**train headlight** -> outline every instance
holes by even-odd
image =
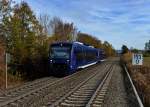
[[[69,62],[69,60],[66,61]]]
[[[50,60],[51,64],[53,61],[54,60]]]

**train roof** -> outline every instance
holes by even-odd
[[[60,45],[58,44],[69,45],[74,45],[72,44],[76,45],[80,45],[87,46],[91,48],[95,48],[95,47],[87,44],[76,41],[74,42],[56,42],[51,44],[51,46]]]
[[[70,44],[71,45],[73,43],[69,42],[55,42],[51,44],[51,45],[64,44]]]
[[[51,46],[68,46],[72,47],[73,45],[79,47],[83,47],[87,49],[94,50],[98,50],[104,52],[104,49],[96,48],[87,44],[86,44],[79,42],[75,41],[77,42],[56,42],[51,44]]]

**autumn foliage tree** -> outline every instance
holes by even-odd
[[[4,71],[5,69],[4,64],[5,66],[5,57],[4,59],[6,50],[6,43],[7,45],[6,40],[6,35],[8,34],[8,30],[5,24],[6,20],[7,22],[10,16],[10,13],[12,10],[11,6],[10,6],[12,2],[11,0],[0,0],[0,73],[2,73],[1,70]]]
[[[114,56],[115,55],[115,51],[112,45],[106,41],[105,40],[103,44],[98,38],[97,38],[91,35],[84,33],[78,33],[77,40],[78,41],[83,43],[88,44],[95,47],[96,48],[100,48],[104,50],[107,57],[108,56]]]
[[[40,69],[37,63],[42,62],[41,59],[42,61],[43,56],[47,56],[47,52],[46,35],[44,35],[41,33],[43,29],[36,18],[32,11],[26,2],[21,2],[21,4],[14,5],[13,14],[10,18],[10,20],[4,25],[7,25],[9,30],[9,34],[7,38],[8,40],[8,51],[11,56],[11,64],[13,68],[13,74],[17,74],[22,76],[33,76],[33,70],[34,72],[34,76],[37,72],[38,73],[40,72],[36,70]],[[38,66],[38,69],[35,68]]]
[[[79,32],[77,37],[77,41],[90,45],[95,47],[96,48],[102,48],[102,44],[100,40],[93,36],[85,33],[81,33]]]
[[[8,34],[8,30],[6,24],[5,26],[5,22],[7,22],[9,20],[10,14],[12,10],[11,6],[12,2],[12,0],[0,0],[0,41],[1,45],[7,45],[5,44],[6,42],[6,35]]]
[[[105,41],[104,40],[103,47],[103,48],[105,52],[106,56],[115,56],[116,53],[114,48],[113,47],[109,42]]]

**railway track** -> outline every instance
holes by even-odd
[[[46,77],[48,78],[44,78],[36,80],[32,82],[28,82],[21,86],[8,90],[4,92],[0,95],[0,106],[2,106],[6,104],[6,105],[10,103],[8,102],[12,102],[19,97],[27,93],[28,92],[32,91],[33,90],[49,83],[51,83],[59,79],[54,77],[48,77],[50,78]]]
[[[91,107],[100,107],[100,106],[102,103],[102,96],[104,97],[106,91],[109,83],[112,76],[113,71],[114,67],[114,65],[113,64],[109,64],[102,70],[104,71],[108,71],[103,75],[102,76],[102,72],[97,72],[91,76],[81,83],[71,91],[67,94],[51,105],[48,106],[53,107],[70,107],[86,107],[84,106]]]
[[[100,65],[99,63],[88,68],[86,68],[72,75],[62,78],[56,78],[52,77],[35,80],[36,81],[26,83],[23,85],[7,91],[3,92],[4,93],[0,95],[0,107],[75,107],[100,107],[104,104],[102,103],[109,100],[107,98],[105,95],[107,91],[108,94],[108,88],[111,80],[112,76],[115,73],[113,72],[121,69],[117,68],[120,66],[118,60],[116,62],[115,58],[114,60],[110,60],[105,62]],[[106,98],[104,102],[104,97]],[[116,78],[119,75],[117,74]],[[123,93],[119,93],[120,95]],[[112,89],[111,92],[112,94]]]
[[[2,106],[5,107],[28,107],[32,105],[33,106],[37,106],[38,103],[43,104],[41,99],[43,99],[43,97],[47,95],[51,92],[56,91],[56,88],[61,89],[62,92],[59,92],[63,94],[59,94],[59,98],[63,96],[66,93],[62,93],[65,91],[63,90],[69,91],[73,88],[75,83],[78,84],[86,78],[84,77],[91,75],[92,73],[91,71],[99,69],[96,66],[93,70],[93,68],[88,69],[89,74],[88,72],[86,75],[82,75],[82,74],[87,72],[85,68],[85,71],[77,72],[77,73],[67,77],[60,79],[52,78],[54,79],[47,79],[40,81],[40,80],[33,83],[26,84],[22,87],[14,89],[9,91],[3,95],[0,95],[0,107]],[[56,99],[53,95],[54,100],[55,98],[57,101],[58,96],[56,96]],[[102,64],[103,67],[107,66],[105,65],[107,64]],[[67,86],[65,86],[66,83],[69,85]],[[70,84],[68,84],[68,83],[72,83]],[[73,75],[77,75],[75,76]],[[78,78],[77,76],[78,75]],[[52,82],[53,81],[55,82]]]
[[[69,83],[68,80],[65,82],[63,80],[63,85],[59,85],[59,88],[55,88],[55,91],[50,93],[49,95],[45,96],[45,99],[44,97],[43,102],[35,105],[31,105],[34,107],[38,107],[37,106],[41,107],[48,106],[52,105],[64,96],[73,89],[79,84],[84,81],[87,77],[89,77],[94,74],[95,75],[100,71],[102,75],[106,72],[102,69],[108,68],[106,67],[110,65],[106,63],[102,64],[100,67],[99,65],[94,68],[90,69],[83,74],[83,71],[78,74],[80,75],[76,75],[69,80]]]
[[[92,96],[87,105],[85,106],[90,107],[100,107],[103,103],[104,97],[106,93],[109,86],[110,81],[113,74],[113,70],[111,71],[109,71],[106,75],[103,80],[99,85],[95,92]]]
[[[42,85],[47,83],[48,82],[52,82],[56,80],[58,80],[58,78],[52,77],[45,77],[47,78],[43,78],[35,80],[31,82],[27,82],[20,86],[19,87],[15,87],[11,89],[6,90],[6,91],[1,94],[0,95],[1,96],[5,95],[3,96],[7,95],[5,96],[10,95],[13,93],[14,95],[14,93],[22,90],[22,92],[30,91],[31,90],[36,87],[40,87]]]

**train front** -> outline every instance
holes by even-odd
[[[54,45],[53,43],[50,47],[50,56],[49,54],[50,58],[49,56],[50,69],[49,71],[51,75],[60,76],[64,76],[69,74],[70,70],[71,53],[71,50],[72,44],[70,43],[55,43]]]

